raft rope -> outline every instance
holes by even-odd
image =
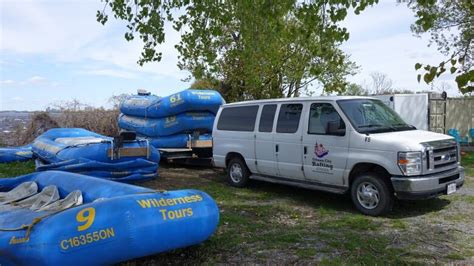
[[[33,227],[44,219],[48,217],[67,210],[69,209],[63,209],[65,210],[61,210],[54,212],[49,213],[43,216],[38,217],[34,218],[31,224],[25,225],[27,224],[22,224],[22,225],[16,228],[0,228],[0,232],[8,232],[26,230],[25,240],[28,241]],[[139,192],[130,195],[152,194],[155,193],[165,193],[168,191],[164,190],[151,190],[153,191]]]
[[[5,232],[12,231],[18,231],[26,229],[26,233],[24,239],[26,240],[24,241],[29,241],[29,238],[32,230],[34,226],[35,225],[40,222],[42,221],[42,219],[46,218],[60,212],[59,210],[58,212],[54,212],[43,216],[34,218],[31,224],[27,225],[24,224],[16,228],[0,228],[0,232],[3,231],[7,231]]]

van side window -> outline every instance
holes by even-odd
[[[301,116],[302,108],[303,108],[302,104],[282,104],[279,113],[276,131],[278,133],[294,133],[298,130],[299,122]]]
[[[262,110],[260,118],[259,128],[259,132],[270,132],[272,131],[274,118],[277,105],[265,105]]]
[[[308,134],[331,135],[345,135],[345,124],[335,108],[329,103],[313,103],[311,106],[310,111],[308,131]],[[329,128],[331,126],[333,127],[333,131],[331,134]]]
[[[224,108],[221,112],[217,126],[217,129],[221,130],[234,131],[254,131],[256,119],[257,114],[259,106],[256,105],[252,106],[230,107]]]

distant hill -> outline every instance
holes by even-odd
[[[26,117],[30,116],[30,115],[35,112],[25,111],[12,111],[9,110],[5,111],[0,111],[0,117]]]

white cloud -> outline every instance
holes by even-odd
[[[370,80],[370,73],[375,72],[381,72],[387,74],[394,82],[393,87],[418,91],[431,89],[431,87],[423,82],[418,83],[416,79],[418,72],[414,69],[414,65],[418,62],[436,64],[443,60],[443,56],[437,52],[435,48],[427,48],[425,40],[415,38],[408,33],[392,36],[353,44],[349,47],[345,46],[345,50],[351,54],[351,59],[361,66],[361,72],[352,78],[359,83]],[[455,87],[454,76],[446,74],[441,77]],[[451,94],[456,94],[456,90],[453,90]]]
[[[21,87],[30,86],[43,86],[56,87],[60,86],[60,83],[51,81],[44,77],[42,76],[36,75],[18,82],[10,79],[4,80],[0,80],[0,85],[9,86],[17,85]]]
[[[13,101],[18,102],[24,101],[25,100],[21,97],[14,97],[10,99]]]
[[[136,79],[137,75],[136,74],[132,72],[119,70],[109,69],[93,69],[95,70],[90,70],[80,71],[80,73],[85,74],[91,75],[106,76],[122,78],[129,79]]]
[[[351,40],[358,40],[379,35],[390,34],[394,30],[406,31],[410,29],[403,26],[409,26],[412,21],[414,21],[412,11],[407,8],[405,4],[396,4],[396,1],[385,1],[370,7],[368,7],[357,16],[353,11],[349,12],[345,20],[341,22],[341,26],[348,28]]]
[[[45,77],[39,76],[34,76],[30,78],[25,81],[25,83],[30,84],[36,85],[41,84],[48,82],[48,81]]]
[[[177,52],[174,46],[180,39],[180,34],[173,30],[170,25],[166,25],[166,43],[159,47],[159,51],[163,53],[162,61],[158,63],[149,63],[142,67],[136,65],[142,50],[142,43],[138,37],[133,42],[127,42],[123,36],[126,29],[124,22],[118,21],[111,16],[105,27],[96,21],[96,11],[103,8],[103,3],[99,1],[69,1],[65,2],[53,1],[29,1],[14,1],[1,3],[5,14],[2,18],[2,40],[0,44],[0,50],[20,54],[27,54],[46,55],[60,63],[86,63],[101,68],[105,65],[114,71],[106,71],[102,73],[110,76],[130,78],[132,74],[123,74],[129,72],[152,74],[168,78],[181,79],[189,74],[182,71],[177,67]]]
[[[7,50],[20,53],[66,53],[68,50],[73,52],[80,47],[82,42],[89,41],[95,37],[100,35],[100,27],[92,27],[95,22],[95,15],[94,10],[99,8],[101,1],[70,1],[64,2],[56,1],[53,3],[50,1],[27,1],[14,1],[2,2],[2,34],[4,37],[1,43],[1,49]]]
[[[13,80],[8,79],[6,80],[2,80],[0,81],[0,85],[11,85],[15,84],[15,81]]]
[[[21,85],[36,85],[52,83],[46,78],[38,75],[34,75],[36,76],[33,76],[24,80],[17,82],[15,80],[9,79],[4,80],[0,80],[0,85],[4,85],[9,86],[18,84]]]
[[[410,31],[410,26],[415,20],[413,12],[403,4],[398,5],[394,2],[384,2],[364,11],[359,15],[349,15],[343,25],[347,27],[351,37],[341,48],[352,56],[349,58],[361,67],[360,72],[349,80],[361,84],[370,83],[370,72],[383,72],[393,81],[393,88],[409,89],[414,91],[429,90],[432,88],[423,82],[417,83],[417,74],[422,72],[415,71],[414,66],[417,62],[428,64],[437,64],[445,59],[434,47],[428,47],[429,37],[417,38]],[[452,75],[444,74],[439,80],[435,80],[435,84],[444,81],[451,85],[452,89],[448,91],[449,95],[457,95],[458,91]]]
[[[107,38],[101,38],[84,46],[81,51],[82,55],[85,60],[92,60],[99,63],[112,65],[116,68],[126,71],[156,75],[169,78],[182,79],[189,73],[180,70],[177,66],[178,59],[178,53],[174,47],[180,40],[180,35],[168,25],[165,27],[166,43],[157,48],[163,54],[161,62],[156,62],[148,63],[143,66],[139,66],[137,62],[140,56],[142,50],[143,44],[138,37],[133,42],[126,42],[122,34],[116,34],[107,36]],[[125,29],[120,28],[121,31],[125,31]]]

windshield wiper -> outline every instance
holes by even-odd
[[[378,127],[382,127],[385,125],[377,124],[370,124],[366,125],[358,126],[358,128],[367,128]]]
[[[416,127],[415,126],[403,123],[400,123],[396,124],[390,126],[393,128],[400,128],[404,127],[402,128],[416,129]]]

